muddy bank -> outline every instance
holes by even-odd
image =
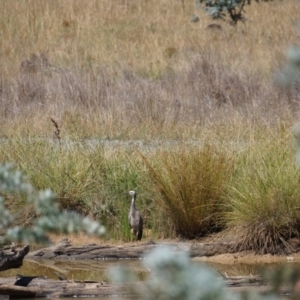
[[[96,297],[118,295],[129,295],[130,291],[129,287],[121,284],[115,284],[102,281],[78,281],[58,280],[48,279],[42,276],[39,277],[18,275],[16,278],[0,278],[0,295],[8,295],[14,297],[29,297],[33,298],[35,297],[39,298],[44,297],[50,298],[65,297],[86,297],[91,296]]]

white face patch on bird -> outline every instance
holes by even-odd
[[[136,195],[136,192],[132,190],[130,192],[129,190],[129,195],[134,196]]]

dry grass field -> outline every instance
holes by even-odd
[[[296,0],[256,4],[246,8],[247,23],[239,24],[236,28],[220,21],[223,31],[208,30],[207,26],[212,22],[204,12],[195,8],[193,2],[176,0],[146,1],[115,0],[91,1],[87,0],[43,1],[28,0],[15,2],[3,1],[0,14],[1,50],[0,54],[1,68],[0,76],[1,84],[1,135],[52,136],[50,117],[54,117],[62,128],[61,134],[65,137],[135,138],[197,138],[204,127],[215,127],[221,123],[231,124],[235,128],[260,120],[264,124],[277,122],[280,117],[287,122],[298,114],[297,94],[280,90],[274,83],[274,75],[285,62],[286,47],[298,43],[297,23],[300,9]],[[196,12],[200,17],[200,22],[192,24],[191,19]]]

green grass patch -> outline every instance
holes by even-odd
[[[292,141],[286,127],[272,133],[260,130],[250,135],[249,139],[244,136],[234,142],[226,140],[215,142],[210,141],[200,143],[180,144],[159,144],[157,148],[145,146],[144,154],[136,150],[136,146],[104,147],[99,144],[87,145],[82,141],[30,139],[19,138],[3,140],[0,149],[0,161],[11,162],[26,175],[36,189],[44,189],[49,188],[56,193],[62,208],[77,211],[100,221],[107,228],[106,239],[128,241],[132,239],[128,224],[128,214],[130,206],[129,190],[136,190],[138,195],[136,204],[144,219],[144,232],[143,239],[170,238],[176,237],[195,238],[208,235],[228,227],[232,232],[237,229],[235,250],[253,250],[265,253],[292,252],[293,248],[289,240],[299,236],[300,224],[300,207],[299,168],[295,165]],[[31,207],[26,207],[22,197],[10,196],[7,202],[10,208],[20,215],[20,222],[28,222],[35,217],[31,212]]]
[[[2,161],[7,161],[11,162],[26,175],[35,188],[40,190],[49,188],[56,193],[59,202],[63,208],[73,209],[80,212],[88,214],[92,200],[98,195],[100,190],[99,183],[100,179],[103,175],[103,170],[104,158],[102,149],[98,148],[95,150],[88,149],[74,142],[66,143],[62,146],[57,141],[33,139],[10,139],[2,144],[0,156]]]
[[[145,228],[151,228],[151,211],[147,208],[150,201],[148,197],[140,188],[141,182],[145,182],[145,169],[132,151],[121,149],[106,150],[100,145],[89,146],[79,141],[67,141],[31,139],[9,139],[2,143],[0,151],[0,160],[12,162],[14,166],[22,171],[35,188],[41,190],[49,188],[56,193],[58,201],[63,209],[73,210],[96,219],[106,226],[107,231],[104,238],[127,241],[131,240],[130,230],[128,222],[128,215],[130,207],[130,199],[128,195],[129,190],[135,189],[138,193],[137,207],[141,212],[145,222]],[[24,218],[30,222],[29,213],[24,205],[22,198],[10,197],[9,202],[10,207],[15,211],[24,211]]]

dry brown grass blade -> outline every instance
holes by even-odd
[[[50,119],[53,124],[55,128],[54,135],[57,140],[58,140],[60,145],[61,145],[61,140],[60,133],[61,131],[57,121],[55,121],[51,116]]]

